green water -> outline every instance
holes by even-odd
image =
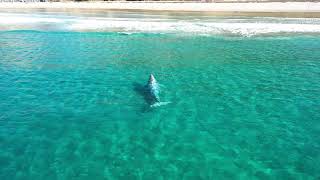
[[[140,33],[128,35],[115,33],[42,32],[30,31],[2,31],[0,35],[0,180],[29,179],[35,180],[66,179],[139,179],[161,180],[236,179],[320,179],[320,40],[319,36],[257,37],[246,38],[236,37],[180,35],[168,34],[148,34]],[[170,101],[170,104],[151,109],[141,88],[146,83],[150,72],[154,74],[162,88],[160,96],[163,101]]]

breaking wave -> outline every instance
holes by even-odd
[[[245,36],[261,35],[266,34],[289,33],[320,33],[320,19],[316,18],[235,18],[222,18],[200,19],[193,18],[189,19],[158,18],[130,17],[108,17],[80,16],[43,14],[31,15],[12,13],[0,13],[0,30],[44,30],[79,31],[108,31],[129,33],[138,32],[163,33],[180,33],[209,34],[231,34]]]

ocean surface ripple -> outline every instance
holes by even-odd
[[[219,36],[182,36],[174,34],[159,34],[141,33],[129,35],[114,32],[92,33],[81,32],[1,31],[0,36],[0,180],[28,179],[32,180],[77,179],[200,179],[320,179],[320,126],[319,122],[320,116],[320,40],[318,36],[295,36],[238,38]],[[137,87],[145,85],[151,72],[156,76],[158,82],[162,84],[161,99],[173,103],[159,108],[151,109]]]

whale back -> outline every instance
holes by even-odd
[[[148,88],[150,92],[150,94],[156,102],[159,102],[160,100],[159,96],[160,90],[159,86],[156,80],[152,74],[151,73],[149,79],[148,84]]]

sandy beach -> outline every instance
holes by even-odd
[[[36,8],[55,9],[90,9],[113,10],[135,10],[158,11],[179,11],[202,12],[255,12],[268,13],[272,12],[277,13],[320,13],[320,2],[289,2],[283,3],[279,2],[267,3],[178,3],[156,2],[100,2],[42,2],[40,3],[0,3],[0,9],[32,9]]]

